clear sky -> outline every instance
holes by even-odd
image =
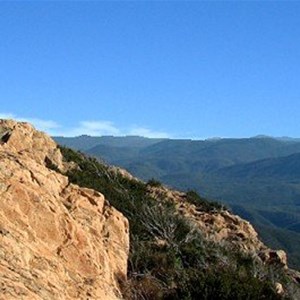
[[[134,134],[149,136],[168,136],[177,138],[236,137],[246,137],[258,134],[300,137],[300,2],[285,1],[279,2],[262,1],[248,2],[157,1],[115,2],[49,2],[0,2],[0,117],[12,117],[31,121],[39,128],[53,134],[73,135],[86,134],[98,135],[107,134],[119,135]]]

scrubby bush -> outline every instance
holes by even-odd
[[[165,299],[179,300],[202,299],[233,300],[256,299],[283,299],[274,291],[274,278],[269,275],[270,271],[263,265],[251,257],[224,246],[206,240],[198,229],[193,226],[188,220],[176,213],[174,205],[150,197],[147,191],[147,185],[139,181],[133,180],[110,171],[109,167],[92,158],[90,158],[66,148],[60,148],[66,161],[75,161],[79,167],[67,172],[70,181],[84,187],[92,188],[103,193],[110,203],[123,213],[128,219],[130,223],[130,253],[128,263],[128,280],[119,282],[126,299],[146,300]],[[215,203],[211,203],[200,197],[197,193],[190,191],[186,195],[187,200],[203,210],[208,211],[223,209],[222,205]]]
[[[196,192],[192,190],[186,192],[186,200],[190,203],[194,204],[199,210],[202,210],[207,212],[214,211],[218,211],[226,208],[225,206],[215,201],[210,201],[202,197]]]
[[[146,184],[149,186],[154,187],[162,187],[162,183],[159,181],[153,178],[149,180],[148,180]]]

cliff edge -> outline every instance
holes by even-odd
[[[128,253],[129,249],[129,231],[127,219],[119,212],[111,206],[101,193],[69,183],[68,178],[57,172],[47,167],[51,165],[62,171],[69,167],[63,160],[60,151],[55,143],[49,136],[34,129],[30,124],[17,122],[10,120],[0,120],[0,299],[120,299],[121,295],[117,281],[126,278]]]

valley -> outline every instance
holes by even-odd
[[[155,139],[136,137],[97,137],[82,136],[74,138],[55,137],[58,143],[81,151],[112,164],[120,166],[128,170],[134,175],[146,181],[153,178],[180,190],[195,190],[205,197],[225,203],[233,212],[252,222],[265,242],[270,246],[284,249],[289,253],[291,266],[300,268],[300,256],[297,251],[300,247],[300,144],[298,139],[274,138],[263,136],[241,139],[223,139],[198,141],[190,140]]]

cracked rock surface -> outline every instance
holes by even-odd
[[[54,141],[47,135],[35,130],[30,124],[0,119],[0,299],[120,299],[121,295],[118,286],[118,280],[126,277],[129,242],[128,222],[126,218],[106,201],[103,195],[96,191],[79,187],[68,182],[68,178],[55,171],[48,169],[45,162],[49,161],[63,171],[65,167],[62,156]]]

